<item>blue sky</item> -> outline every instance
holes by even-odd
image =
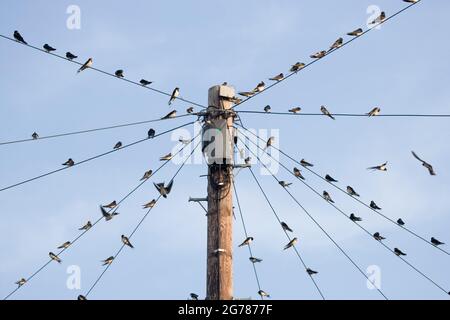
[[[133,1],[125,3],[105,1],[4,1],[0,5],[0,34],[11,35],[17,28],[29,43],[40,47],[47,42],[63,53],[70,50],[84,60],[92,56],[96,67],[113,72],[121,67],[129,78],[154,80],[154,86],[167,92],[178,86],[183,97],[206,104],[208,87],[226,81],[240,91],[251,89],[260,81],[286,70],[297,61],[309,61],[308,55],[327,47],[340,36],[366,24],[368,6],[377,5],[389,15],[406,5],[401,1],[233,1],[213,3],[206,1]],[[448,119],[339,118],[335,121],[322,117],[286,117],[243,114],[247,128],[280,130],[279,148],[316,164],[317,173],[329,173],[340,181],[340,186],[353,185],[366,201],[375,200],[390,218],[402,217],[410,228],[427,238],[434,236],[450,244],[448,202],[450,172],[445,170],[450,160]],[[419,5],[287,81],[241,106],[240,110],[260,110],[269,103],[276,112],[300,105],[305,112],[317,112],[323,103],[333,112],[364,113],[379,105],[384,113],[448,113],[450,72],[447,18],[449,2],[423,1]],[[18,279],[29,275],[47,260],[47,253],[77,235],[77,227],[99,216],[98,205],[120,198],[135,186],[144,171],[159,166],[158,158],[172,149],[175,144],[168,135],[71,169],[0,193],[2,222],[0,226],[0,297],[13,290]],[[168,112],[167,98],[91,71],[76,75],[75,65],[1,39],[0,141],[28,138],[34,130],[43,135],[161,117]],[[189,197],[206,195],[205,165],[191,164],[182,171],[168,200],[160,201],[132,241],[136,248],[122,252],[89,297],[93,299],[186,299],[190,291],[205,296],[206,240],[206,218],[199,207],[187,201]],[[144,213],[140,206],[157,195],[149,182],[119,208],[122,214],[108,223],[101,222],[62,256],[63,264],[53,263],[14,295],[14,299],[72,299],[85,292],[102,270],[100,263],[120,247],[120,235],[130,233]],[[236,180],[249,233],[255,238],[254,253],[265,261],[257,267],[263,289],[277,299],[318,299],[318,295],[293,252],[284,252],[285,237],[248,172],[243,171]],[[449,298],[299,183],[294,184],[291,191],[363,269],[375,264],[380,267],[382,291],[391,299],[445,299]],[[267,190],[278,213],[293,228],[299,240],[298,249],[309,266],[319,271],[316,280],[327,299],[380,299],[378,292],[367,289],[366,281],[269,176],[260,176],[263,187]],[[107,151],[119,140],[127,144],[146,136],[149,125],[0,147],[0,187],[58,168],[67,158],[82,159]],[[336,191],[306,172],[307,181],[320,192],[327,189],[342,209],[363,217],[366,228],[386,235],[389,247],[398,247],[409,254],[406,259],[450,292],[449,258]],[[234,296],[257,298],[257,289],[246,249],[234,249]],[[67,6],[74,4],[81,8],[81,30],[69,30],[66,26]],[[69,290],[66,286],[67,266],[80,266],[82,290]],[[412,149],[435,165],[438,176],[432,177],[411,157]],[[153,180],[157,182],[170,179],[177,167],[169,163]],[[189,121],[184,118],[152,125],[159,132]],[[370,173],[365,168],[389,160],[388,173]],[[239,221],[235,222],[235,245],[245,238]],[[178,101],[173,105],[181,113],[188,105]],[[278,177],[285,181],[293,178],[280,169]],[[288,168],[295,165],[282,157]]]

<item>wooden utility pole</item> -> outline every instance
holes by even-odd
[[[235,96],[234,88],[222,85],[209,88],[208,107],[205,118],[204,133],[204,141],[203,150],[207,149],[206,156],[208,160],[208,203],[207,226],[208,230],[207,239],[207,300],[233,300],[233,266],[232,261],[233,245],[232,238],[233,216],[232,191],[233,167],[233,125],[234,113],[231,109],[233,103],[229,100]]]

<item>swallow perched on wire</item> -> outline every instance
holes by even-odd
[[[65,166],[70,167],[74,165],[75,163],[73,159],[71,158],[69,158],[69,159],[61,165]]]
[[[385,237],[381,236],[382,235],[378,232],[375,232],[373,235],[374,239],[378,241],[381,241],[386,239]]]
[[[103,263],[102,265],[104,266],[109,265],[113,262],[114,258],[114,256],[111,256],[106,259],[101,261]]]
[[[334,116],[329,112],[325,106],[321,106],[320,110],[324,115],[329,117],[334,120],[335,120]]]
[[[148,138],[151,139],[149,138],[154,138],[156,133],[154,129],[152,129],[152,128],[148,130]]]
[[[183,139],[183,137],[180,137],[178,141],[184,145],[188,145],[191,141],[190,139]]]
[[[388,162],[386,162],[380,165],[375,166],[367,168],[367,170],[382,171],[387,171],[387,166]]]
[[[327,201],[333,203],[335,203],[332,199],[330,195],[327,191],[323,191],[323,198]]]
[[[289,110],[287,111],[295,114],[296,114],[302,110],[301,107],[295,107]]]
[[[105,210],[104,207],[100,206],[100,208],[102,215],[105,219],[105,221],[109,221],[115,216],[119,214],[117,211],[114,211],[110,213]]]
[[[179,93],[179,89],[177,86],[173,91],[168,103],[169,106],[174,102],[177,97],[178,99]]]
[[[266,145],[264,149],[264,150],[273,145],[274,141],[275,141],[275,137],[272,136],[267,140]]]
[[[381,108],[377,107],[374,107],[372,110],[365,114],[368,115],[369,117],[378,116],[381,112]]]
[[[259,263],[263,261],[262,259],[254,257],[249,257],[249,260],[253,263]]]
[[[80,72],[85,70],[91,67],[92,67],[93,63],[93,59],[91,58],[90,58],[78,69],[77,73],[81,73]]]
[[[87,298],[83,295],[79,295],[77,298],[78,302],[79,301],[87,300]]]
[[[270,298],[270,295],[266,292],[262,290],[259,290],[258,293],[261,297],[265,297]]]
[[[282,73],[279,74],[271,78],[268,79],[272,81],[278,81],[276,82],[283,80],[284,78],[284,74]]]
[[[398,248],[394,248],[394,253],[398,256],[406,256],[407,254],[403,252],[399,249]]]
[[[266,105],[264,108],[264,112],[268,113],[271,112],[271,106],[270,105]]]
[[[171,160],[173,156],[172,157],[172,153],[170,153],[165,155],[161,157],[160,156],[160,161],[166,161]]]
[[[20,42],[24,44],[28,45],[28,44],[24,39],[20,33],[16,30],[13,35],[16,41]]]
[[[305,178],[302,174],[300,170],[300,169],[297,168],[295,167],[294,166],[293,171],[294,175],[298,178],[303,179],[301,180],[305,180]]]
[[[347,192],[349,195],[358,197],[360,196],[351,186],[347,186],[346,191],[347,189]]]
[[[410,3],[416,3],[420,0],[403,0],[403,2]]]
[[[26,283],[28,281],[24,278],[19,279],[17,282],[14,283],[18,285],[18,287],[20,287]]]
[[[141,79],[140,82],[140,83],[142,86],[146,86],[152,84],[152,81],[149,81],[145,79]]]
[[[442,245],[446,244],[433,237],[431,239],[431,243],[436,246]]]
[[[284,246],[283,250],[286,250],[292,247],[296,244],[298,240],[297,238],[292,238],[294,239],[290,240],[288,244]]]
[[[67,241],[58,247],[56,248],[59,249],[64,249],[68,248],[71,244],[71,242],[69,241]]]
[[[370,24],[376,24],[381,23],[386,19],[386,15],[384,11],[382,11],[378,17],[373,20]]]
[[[333,43],[328,51],[330,51],[334,49],[337,49],[341,47],[343,43],[343,38],[341,38],[343,37],[339,38]]]
[[[49,53],[57,50],[46,43],[43,47],[47,53]]]
[[[326,181],[327,181],[331,183],[334,182],[339,182],[336,180],[328,174],[327,173],[325,177]]]
[[[115,71],[115,76],[119,78],[123,78],[124,76],[124,71],[121,69]]]
[[[155,206],[156,202],[156,200],[154,199],[149,202],[143,205],[143,209],[147,209],[152,208]]]
[[[310,163],[303,159],[301,159],[300,164],[304,167],[313,167],[314,165]]]
[[[251,164],[251,157],[246,157],[244,160],[244,162],[246,165]]]
[[[305,64],[300,62],[296,62],[295,64],[291,66],[290,71],[291,72],[297,72],[305,67]]]
[[[254,90],[253,88],[253,92],[258,93],[256,92],[261,92],[265,89],[265,85],[264,81],[260,81],[262,82],[258,83],[256,87],[255,88]]]
[[[85,225],[78,229],[78,230],[82,231],[80,230],[85,230],[85,231],[89,230],[92,226],[92,224],[89,220]]]
[[[149,170],[145,172],[143,176],[140,180],[141,181],[149,179],[152,175],[153,171],[151,170]]]
[[[285,188],[290,186],[291,184],[292,186],[292,183],[284,181],[279,181],[279,184],[283,187]]]
[[[239,92],[238,94],[240,95],[248,98],[254,95],[255,93],[256,92],[251,92],[245,91],[243,92]]]
[[[318,274],[318,272],[313,270],[309,268],[307,268],[306,271],[308,274],[312,276],[313,275]]]
[[[131,247],[129,248],[134,248],[134,247],[131,243],[129,239],[129,238],[124,235],[121,235],[121,239],[124,244],[125,245]]]
[[[37,140],[39,137],[38,133],[34,132],[31,137],[32,137],[33,140]]]
[[[77,58],[79,57],[75,55],[70,52],[66,52],[66,57],[68,60],[72,60]]]
[[[362,218],[357,216],[354,216],[356,215],[352,213],[349,217],[351,221],[355,222],[359,222],[362,221]]]
[[[117,202],[115,200],[110,203],[106,205],[104,205],[101,207],[111,209],[116,207],[117,206]]]
[[[248,237],[238,246],[241,247],[242,247],[246,245],[248,245],[255,239],[252,237]]]
[[[198,295],[194,293],[190,293],[190,298],[193,300],[198,300],[199,296]]]
[[[186,111],[189,115],[190,114],[194,112],[194,107],[190,107],[186,109]]]
[[[413,156],[419,161],[423,163],[421,164],[426,168],[427,168],[431,176],[432,175],[436,175],[435,171],[434,170],[432,165],[423,160],[413,151],[411,151]]]
[[[283,230],[286,231],[293,232],[293,230],[284,222],[282,222],[280,223]]]
[[[370,207],[375,210],[383,210],[373,201],[370,202]]]
[[[405,222],[400,218],[397,220],[397,224],[401,226],[404,226],[405,224]]]
[[[113,149],[120,149],[122,146],[122,142],[120,141],[115,144]]]
[[[310,58],[317,59],[323,58],[326,54],[328,52],[324,51],[320,51],[315,53],[311,55],[310,54]]]
[[[163,181],[163,183],[157,183],[159,184],[154,183],[155,188],[156,188],[161,195],[165,198],[167,198],[167,196],[171,191],[173,184],[173,180],[171,180],[166,187]]]
[[[347,33],[347,35],[352,36],[356,36],[354,37],[362,35],[363,31],[363,29],[359,28],[351,32]]]
[[[168,114],[161,118],[161,120],[173,118],[177,117],[176,116],[177,111],[175,110],[172,111],[168,113]]]
[[[49,252],[49,256],[51,259],[52,260],[57,261],[59,263],[63,262],[62,261],[59,257],[52,252]]]

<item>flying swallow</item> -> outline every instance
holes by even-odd
[[[301,169],[299,169],[295,167],[294,166],[293,171],[295,176],[303,180],[305,180],[305,179],[300,170]]]
[[[174,110],[168,113],[168,114],[161,118],[162,120],[165,119],[175,118],[176,116],[176,112],[178,111]]]
[[[302,110],[301,107],[295,107],[289,110],[287,111],[295,114],[301,111]]]
[[[296,244],[298,240],[297,238],[293,238],[288,244],[284,246],[283,250],[286,250],[292,247]]]
[[[370,206],[372,209],[377,210],[383,210],[373,201],[371,201]]]
[[[328,52],[324,51],[320,51],[315,53],[311,55],[310,54],[310,58],[317,59],[323,58],[326,54]]]
[[[92,224],[89,220],[85,225],[78,229],[78,230],[82,231],[80,230],[85,230],[85,231],[89,230],[92,226]]]
[[[81,73],[79,72],[83,71],[88,68],[92,67],[93,63],[93,59],[91,58],[90,58],[78,69],[77,73]]]
[[[100,208],[102,215],[105,219],[105,221],[109,221],[115,216],[119,214],[117,211],[114,211],[110,213],[105,210],[101,205]]]
[[[367,170],[374,170],[383,171],[387,171],[387,166],[388,162],[386,162],[380,165],[375,166],[367,168]]]
[[[441,245],[446,244],[433,237],[431,239],[431,243],[436,246],[437,246]]]
[[[276,82],[283,80],[284,78],[284,74],[282,73],[279,74],[271,78],[268,79],[272,81],[278,81]]]
[[[270,105],[268,105],[264,107],[264,111],[267,113],[271,112],[271,108]]]
[[[298,62],[293,65],[292,66],[290,70],[290,72],[297,72],[305,67],[305,64],[300,62]]]
[[[70,241],[66,241],[66,242],[59,246],[57,249],[64,249],[68,248],[71,244],[71,243]]]
[[[121,69],[115,71],[115,76],[119,78],[123,78],[124,76],[124,71]]]
[[[308,269],[307,267],[306,272],[310,275],[318,274],[318,272],[313,270],[309,268]]]
[[[49,53],[53,51],[56,51],[56,49],[47,44],[44,44],[43,48],[45,49],[47,53]]]
[[[259,263],[263,261],[264,260],[254,257],[249,257],[249,260],[253,263]]]
[[[121,239],[124,244],[125,245],[131,247],[129,248],[134,248],[134,247],[131,243],[129,239],[129,238],[124,235],[121,235]]]
[[[152,84],[152,81],[144,80],[146,79],[142,79],[141,78],[140,83],[142,86],[146,86]]]
[[[166,187],[164,184],[164,182],[162,183],[157,183],[159,184],[154,183],[155,188],[156,188],[161,195],[165,198],[167,198],[167,196],[171,191],[171,189],[173,185],[173,180],[171,180]]]
[[[154,129],[150,128],[152,129],[149,129],[148,134],[148,138],[153,138],[155,137],[155,133],[156,133]]]
[[[405,224],[405,222],[400,218],[397,220],[397,224],[401,226],[404,226]]]
[[[66,162],[61,165],[65,166],[70,167],[74,165],[75,163],[70,157]]]
[[[259,290],[258,293],[261,297],[265,297],[270,298],[270,295],[264,291],[263,290]]]
[[[347,33],[347,35],[352,36],[360,36],[363,32],[364,31],[360,28],[357,29],[351,32]]]
[[[398,248],[394,248],[394,253],[398,256],[406,256],[407,254],[403,252],[399,249]]]
[[[369,116],[369,117],[378,116],[380,114],[381,110],[381,108],[377,107],[375,107],[369,112],[365,114]]]
[[[333,203],[334,203],[334,202],[331,197],[327,191],[323,191],[323,198],[327,201]]]
[[[49,252],[49,257],[53,260],[58,262],[59,263],[63,262],[62,261],[59,257],[52,252]]]
[[[106,259],[100,262],[104,263],[103,264],[103,266],[108,265],[109,265],[113,262],[114,258],[115,257],[111,256]]]
[[[143,176],[140,180],[141,181],[146,180],[150,178],[153,172],[152,170],[149,170],[145,172]]]
[[[329,112],[325,106],[321,106],[320,111],[325,115],[329,117],[334,120],[335,120],[334,116]]]
[[[247,98],[252,96],[256,93],[254,92],[249,92],[243,91],[245,92],[239,92],[238,94],[242,96],[247,97]]]
[[[16,282],[14,283],[18,285],[18,287],[20,287],[26,283],[27,281],[26,279],[22,278]]]
[[[349,217],[351,221],[355,222],[359,222],[363,220],[362,219],[361,217],[354,216],[356,215],[352,213]]]
[[[432,175],[436,175],[436,174],[431,164],[430,164],[423,160],[418,156],[417,155],[414,151],[411,151],[413,155],[418,161],[422,162],[422,165],[426,168],[427,168],[431,176]]]
[[[282,229],[285,231],[293,232],[293,231],[285,222],[281,222]]]
[[[190,114],[194,112],[194,107],[190,107],[186,109],[186,111],[189,115]]]
[[[314,165],[310,163],[303,159],[300,161],[300,164],[304,167],[313,167]]]
[[[143,205],[143,209],[147,209],[152,208],[155,206],[156,202],[156,200],[154,199],[149,202]]]
[[[254,90],[252,91],[256,93],[257,92],[262,92],[265,88],[265,84],[262,80],[261,82],[257,84],[257,85]]]
[[[39,136],[35,131],[32,135],[32,139],[35,140],[36,140],[40,137]]]
[[[111,209],[116,207],[117,206],[117,202],[115,200],[110,203],[106,205],[104,205],[101,207]]]
[[[347,186],[347,192],[349,195],[358,197],[360,196],[351,186]]]
[[[122,146],[122,142],[120,141],[116,143],[113,149],[120,149]]]
[[[331,46],[329,50],[330,51],[334,49],[337,49],[341,47],[343,43],[343,39],[342,37],[338,39],[331,45]]]
[[[179,89],[177,86],[173,91],[168,103],[169,107],[173,102],[179,95]]]
[[[166,161],[171,160],[173,156],[172,157],[172,153],[168,153],[170,154],[165,155],[161,157],[160,156],[160,161]]]
[[[387,239],[385,237],[381,236],[379,232],[375,232],[373,235],[374,239],[378,241],[383,241],[381,240]]]
[[[284,181],[279,181],[279,184],[283,187],[285,188],[290,186],[291,184],[292,186],[292,183]]]
[[[87,298],[83,295],[79,295],[77,298],[77,300],[82,301],[83,300],[87,300]]]
[[[194,293],[190,293],[190,298],[193,300],[198,300],[199,296],[198,295]]]
[[[70,60],[72,60],[77,58],[79,57],[75,55],[70,52],[66,52],[66,58]]]
[[[238,246],[241,247],[242,247],[246,245],[248,245],[255,239],[252,237],[248,237]]]
[[[381,23],[386,19],[386,15],[384,11],[382,11],[379,16],[370,23],[370,24],[374,24]]]
[[[15,30],[13,36],[14,34],[14,37],[16,40],[17,41],[27,45],[28,44],[17,30]]]
[[[329,175],[327,174],[325,177],[326,181],[331,182],[339,182],[333,178]]]

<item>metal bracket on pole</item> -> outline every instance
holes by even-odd
[[[195,198],[189,197],[188,203],[189,202],[207,202],[208,200],[208,198],[207,197],[201,198]]]

